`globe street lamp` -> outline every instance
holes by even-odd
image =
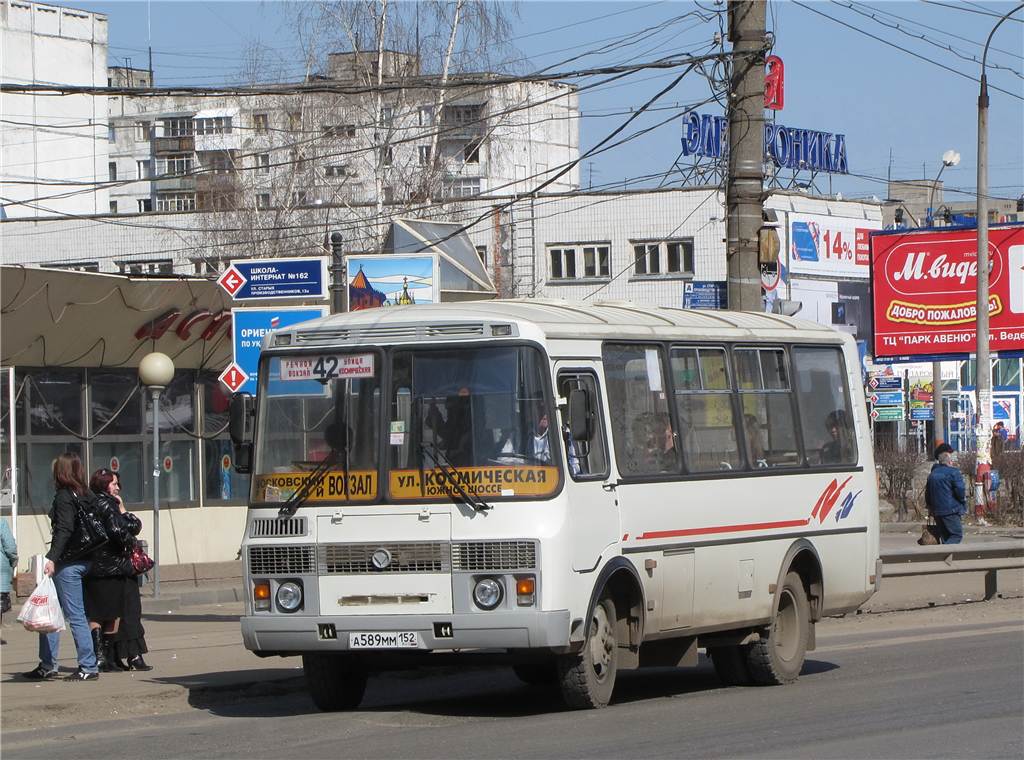
[[[139,377],[142,384],[148,388],[152,396],[153,458],[153,523],[154,537],[153,558],[154,598],[159,597],[160,539],[159,488],[161,465],[159,437],[159,397],[165,387],[170,384],[174,376],[174,363],[167,355],[159,352],[154,352],[146,355],[139,364]]]
[[[983,51],[978,106],[976,210],[977,220],[976,363],[976,398],[977,408],[975,429],[976,443],[975,509],[976,517],[983,518],[986,482],[991,468],[991,438],[992,392],[989,341],[989,263],[987,194],[988,154],[987,146],[989,101],[986,73],[987,52],[992,39],[999,26],[1011,16],[1024,8],[1023,2],[1001,17],[989,34]]]
[[[927,217],[928,222],[927,226],[932,226],[933,220],[933,204],[935,192],[940,178],[943,172],[946,167],[958,165],[961,157],[959,153],[952,149],[946,151],[942,157],[942,164],[935,180],[933,181],[929,197]]]

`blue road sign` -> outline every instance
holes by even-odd
[[[903,386],[903,377],[897,377],[877,376],[870,378],[868,385],[874,390],[902,390]]]
[[[870,397],[871,402],[876,406],[902,406],[904,403],[904,395],[902,391],[889,391],[879,392],[875,391]]]
[[[249,307],[232,310],[233,351],[234,361],[246,375],[246,381],[239,387],[239,391],[255,394],[259,358],[263,338],[268,332],[325,316],[327,312],[327,307],[302,307],[256,308]],[[317,387],[309,389],[318,392],[323,388],[313,380]],[[291,383],[296,392],[300,383]]]
[[[696,281],[685,283],[684,288],[684,295],[683,308],[692,309],[705,309],[720,310],[726,308],[727,296],[726,283],[717,281]]]
[[[934,412],[933,408],[929,406],[930,407],[912,407],[910,410],[910,420],[924,420],[926,421],[934,419]]]
[[[305,258],[255,259],[235,261],[219,280],[222,287],[229,292],[236,301],[267,299],[289,299],[293,298],[316,299],[327,298],[329,291],[327,257]]]

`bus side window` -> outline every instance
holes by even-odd
[[[567,399],[570,391],[579,390],[586,394],[588,402],[589,440],[573,440],[568,429],[564,411],[562,419],[562,437],[566,455],[567,469],[574,480],[604,479],[608,474],[608,458],[607,454],[600,395],[596,379],[591,373],[561,373],[558,378],[558,395]]]
[[[798,466],[801,462],[796,437],[796,424],[792,406],[789,374],[785,351],[780,348],[759,349],[739,348],[733,352],[741,407],[745,447],[749,469]]]
[[[656,345],[638,344],[605,344],[602,352],[609,402],[609,415],[619,472],[623,477],[679,474],[680,470],[677,437],[672,426],[660,348]]]
[[[815,347],[794,347],[792,351],[795,380],[805,452],[808,464],[825,466],[850,465],[857,463],[857,448],[846,378],[845,365],[841,351],[837,348]]]
[[[670,359],[674,384],[674,394],[685,462],[689,472],[706,472],[738,469],[743,461],[737,443],[727,357],[723,348],[692,348],[672,347]]]

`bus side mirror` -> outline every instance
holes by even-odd
[[[255,413],[254,397],[248,393],[234,393],[231,398],[229,410],[229,433],[234,449],[234,468],[237,473],[244,474],[251,472],[253,444],[253,434],[252,423]]]
[[[571,389],[568,395],[568,425],[571,438],[576,441],[589,441],[591,437],[591,431],[589,409],[589,401],[587,392],[581,389]]]

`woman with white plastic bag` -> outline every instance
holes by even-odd
[[[26,630],[37,632],[41,634],[58,633],[66,628],[64,618],[59,602],[56,586],[51,576],[44,576],[23,606],[17,620],[22,623]]]
[[[98,680],[98,666],[84,604],[83,579],[91,567],[90,553],[97,547],[88,525],[84,525],[94,510],[95,498],[85,485],[85,472],[79,456],[74,453],[63,453],[54,461],[53,472],[56,492],[50,513],[52,538],[43,569],[45,575],[52,578],[63,614],[72,632],[77,652],[78,669],[64,680],[79,682]],[[30,680],[54,680],[58,675],[59,631],[39,635],[39,663],[36,668],[22,675]]]

